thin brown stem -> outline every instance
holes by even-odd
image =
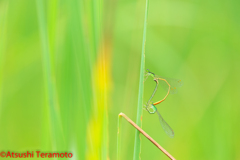
[[[120,112],[119,117],[121,116],[123,117],[134,127],[148,139],[158,148],[167,156],[171,159],[173,160],[177,160],[162,147],[152,138],[142,129],[137,125],[128,117],[123,113],[121,113]]]

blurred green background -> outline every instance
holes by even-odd
[[[39,150],[43,152],[73,152],[73,159],[116,159],[117,147],[117,127],[118,115],[121,111],[134,121],[136,120],[137,102],[145,0],[96,0],[92,1],[84,0],[13,0],[0,0],[0,151],[9,151],[22,152]],[[172,140],[163,131],[156,115],[151,115],[143,110],[143,123],[142,128],[170,153],[177,159],[213,160],[240,159],[240,155],[238,151],[240,138],[239,118],[240,114],[240,81],[240,44],[239,1],[235,0],[228,1],[224,0],[217,1],[209,0],[196,1],[182,0],[150,0],[149,8],[145,62],[147,68],[156,74],[161,76],[182,79],[184,85],[179,89],[177,94],[171,95],[161,105],[159,111],[175,132],[175,136]],[[122,146],[121,153],[122,159],[133,159],[135,129],[123,119],[122,126]],[[141,159],[169,159],[142,135]],[[148,80],[145,85],[144,96],[144,105],[154,90],[154,82]],[[161,99],[165,94],[164,90],[159,89],[153,101]]]

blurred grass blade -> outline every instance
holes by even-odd
[[[145,66],[145,48],[146,40],[147,22],[148,10],[149,0],[146,0],[145,14],[144,23],[143,35],[142,48],[141,60],[140,73],[139,89],[138,100],[137,116],[136,123],[138,126],[142,126],[142,120],[141,122],[142,114],[143,99],[143,95],[144,85],[143,87],[144,82]],[[137,160],[140,159],[140,153],[141,145],[140,136],[140,132],[137,130],[136,129],[135,138],[134,151],[134,155],[133,160]]]
[[[122,123],[121,117],[122,118],[121,112],[118,116],[118,125],[117,140],[117,160],[120,160],[121,159],[120,155],[121,147],[121,133],[120,133],[122,129],[121,130]]]
[[[51,67],[50,53],[49,42],[47,27],[45,11],[46,11],[44,5],[44,1],[40,0],[36,0],[38,15],[41,42],[42,46],[43,70],[46,86],[46,92],[48,103],[50,115],[50,124],[49,128],[51,128],[51,134],[53,149],[55,150],[65,146],[64,143],[63,133],[59,115],[56,103],[56,91],[54,85],[54,79],[55,75],[52,70]]]
[[[8,6],[8,1],[2,1],[4,2],[0,3],[0,116],[1,118],[2,104],[2,83],[3,79],[2,81],[3,75],[3,65],[4,53],[3,55],[5,48],[5,43],[4,39],[5,41],[6,27],[7,16]]]
[[[77,149],[79,153],[79,159],[86,159],[87,155],[85,155],[88,149],[92,150],[93,143],[92,136],[87,140],[86,135],[87,137],[87,132],[88,124],[90,120],[92,107],[93,104],[91,100],[93,92],[91,84],[92,78],[92,74],[91,76],[92,71],[91,67],[92,65],[90,59],[92,54],[87,47],[89,45],[90,49],[95,45],[91,44],[86,45],[88,40],[86,34],[87,30],[84,21],[87,16],[84,10],[84,1],[71,0],[67,3],[69,3],[69,8],[71,17],[69,22],[70,38],[70,45],[73,49],[72,53],[73,53],[74,60],[76,64],[77,75],[79,88],[79,97],[81,97],[81,108],[77,107],[83,111],[83,117],[76,116],[78,126],[76,125],[77,136],[76,138],[78,142],[77,145]],[[92,30],[89,31],[92,32]],[[87,148],[86,146],[87,143]]]

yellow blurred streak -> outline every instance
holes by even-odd
[[[86,157],[87,160],[98,160],[100,156],[101,141],[100,136],[101,135],[102,121],[100,120],[96,120],[93,116],[89,122],[87,132],[87,142],[88,146],[91,146],[91,148],[88,148],[87,152]]]
[[[97,59],[96,66],[94,66],[93,73],[93,83],[94,93],[93,91],[94,97],[94,109],[93,114],[92,114],[88,125],[87,134],[88,135],[87,140],[88,146],[91,146],[91,148],[87,150],[87,154],[86,158],[90,160],[99,159],[109,159],[108,154],[108,118],[107,95],[109,91],[111,85],[110,80],[110,69],[111,71],[110,63],[110,59],[111,59],[110,55],[111,51],[110,47],[111,46],[106,43],[100,47],[100,51]]]
[[[110,71],[111,65],[110,61],[111,57],[110,58],[111,49],[109,45],[107,44],[106,44],[101,47],[101,52],[97,60],[97,65],[95,69],[95,78],[98,89],[98,90],[103,91],[108,91],[110,86]]]

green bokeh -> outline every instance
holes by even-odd
[[[101,139],[102,144],[95,152],[101,152],[99,159],[104,159],[105,152],[112,160],[116,159],[117,153],[117,127],[118,115],[121,111],[134,121],[136,120],[141,51],[145,1],[124,0],[120,1],[101,0],[93,1],[66,1],[62,0],[45,1],[37,0],[44,5],[41,11],[36,1],[22,0],[0,0],[0,151],[14,151],[22,152],[28,150],[55,151],[64,151],[73,152],[77,159],[87,159],[92,144],[87,141],[89,123],[92,119],[103,116],[95,105],[99,104],[96,100],[101,98],[92,84],[96,79],[95,71],[100,53],[100,46],[106,44],[110,49],[107,56],[110,81],[105,84],[111,89],[107,91],[107,122],[100,118],[103,125],[100,129],[103,135]],[[148,23],[145,60],[147,68],[156,74],[161,76],[182,79],[184,85],[179,89],[177,94],[171,95],[157,108],[176,134],[172,140],[164,132],[157,117],[143,110],[143,129],[177,159],[213,160],[239,159],[240,155],[238,151],[239,146],[240,88],[239,82],[240,76],[240,41],[239,4],[237,0],[228,1],[222,0],[218,1],[208,0],[197,1],[181,0],[150,0],[148,16]],[[122,159],[133,159],[135,129],[123,119],[122,128]],[[141,156],[143,160],[148,159],[169,159],[150,142],[142,136]],[[44,67],[43,50],[42,46],[45,42],[49,44],[50,76],[46,74]],[[150,78],[145,82],[144,93],[144,103],[146,103],[154,88],[155,83]],[[50,109],[46,77],[49,76],[52,83],[54,107]],[[41,41],[42,34],[39,18],[42,12],[49,41]],[[166,93],[160,87],[153,101],[161,99]],[[104,134],[109,139],[104,141]]]

